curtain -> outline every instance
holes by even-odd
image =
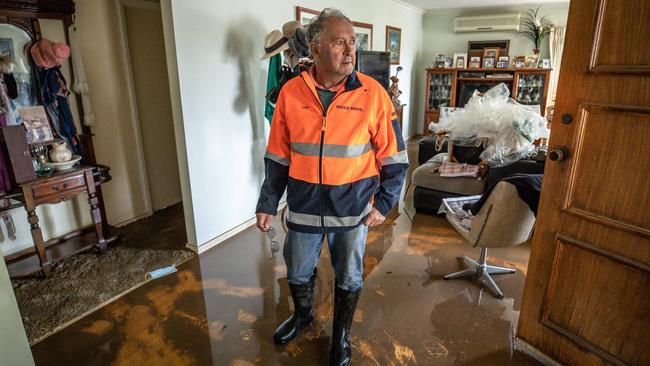
[[[558,82],[561,64],[564,42],[566,27],[553,27],[550,34],[549,44],[552,70],[550,75],[550,79],[547,99],[549,102],[554,101]]]

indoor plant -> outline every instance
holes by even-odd
[[[521,30],[516,33],[530,39],[534,44],[533,52],[538,55],[542,41],[550,34],[553,24],[547,17],[538,15],[540,7],[536,9],[529,9],[527,13],[522,20],[521,26]]]

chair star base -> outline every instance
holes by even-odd
[[[516,269],[488,265],[486,261],[487,255],[487,248],[481,248],[480,256],[478,262],[471,259],[465,256],[460,257],[469,268],[467,269],[452,273],[444,276],[444,280],[471,276],[476,277],[491,290],[492,290],[499,299],[503,299],[503,294],[490,275],[493,274],[498,274],[515,273]]]

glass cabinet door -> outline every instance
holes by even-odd
[[[528,105],[538,105],[543,102],[546,79],[546,74],[520,74],[518,78],[516,101],[521,104]]]
[[[453,75],[450,73],[432,73],[430,76],[428,88],[429,88],[429,98],[427,108],[430,110],[438,110],[443,107],[447,107],[451,106]]]

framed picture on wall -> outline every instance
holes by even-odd
[[[14,50],[13,43],[13,39],[11,38],[0,38],[0,55],[5,55],[11,57],[12,60],[15,60]]]
[[[455,53],[454,55],[454,59],[453,66],[456,68],[466,68],[467,62],[467,53]]]
[[[373,26],[372,24],[353,21],[352,24],[355,32],[356,40],[356,51],[368,51],[372,50],[373,30]]]
[[[303,26],[307,26],[310,22],[320,14],[320,11],[318,11],[298,6],[296,6],[296,20],[300,21]]]
[[[390,53],[390,64],[400,64],[401,35],[401,30],[402,29],[390,26],[386,26],[386,51]]]

